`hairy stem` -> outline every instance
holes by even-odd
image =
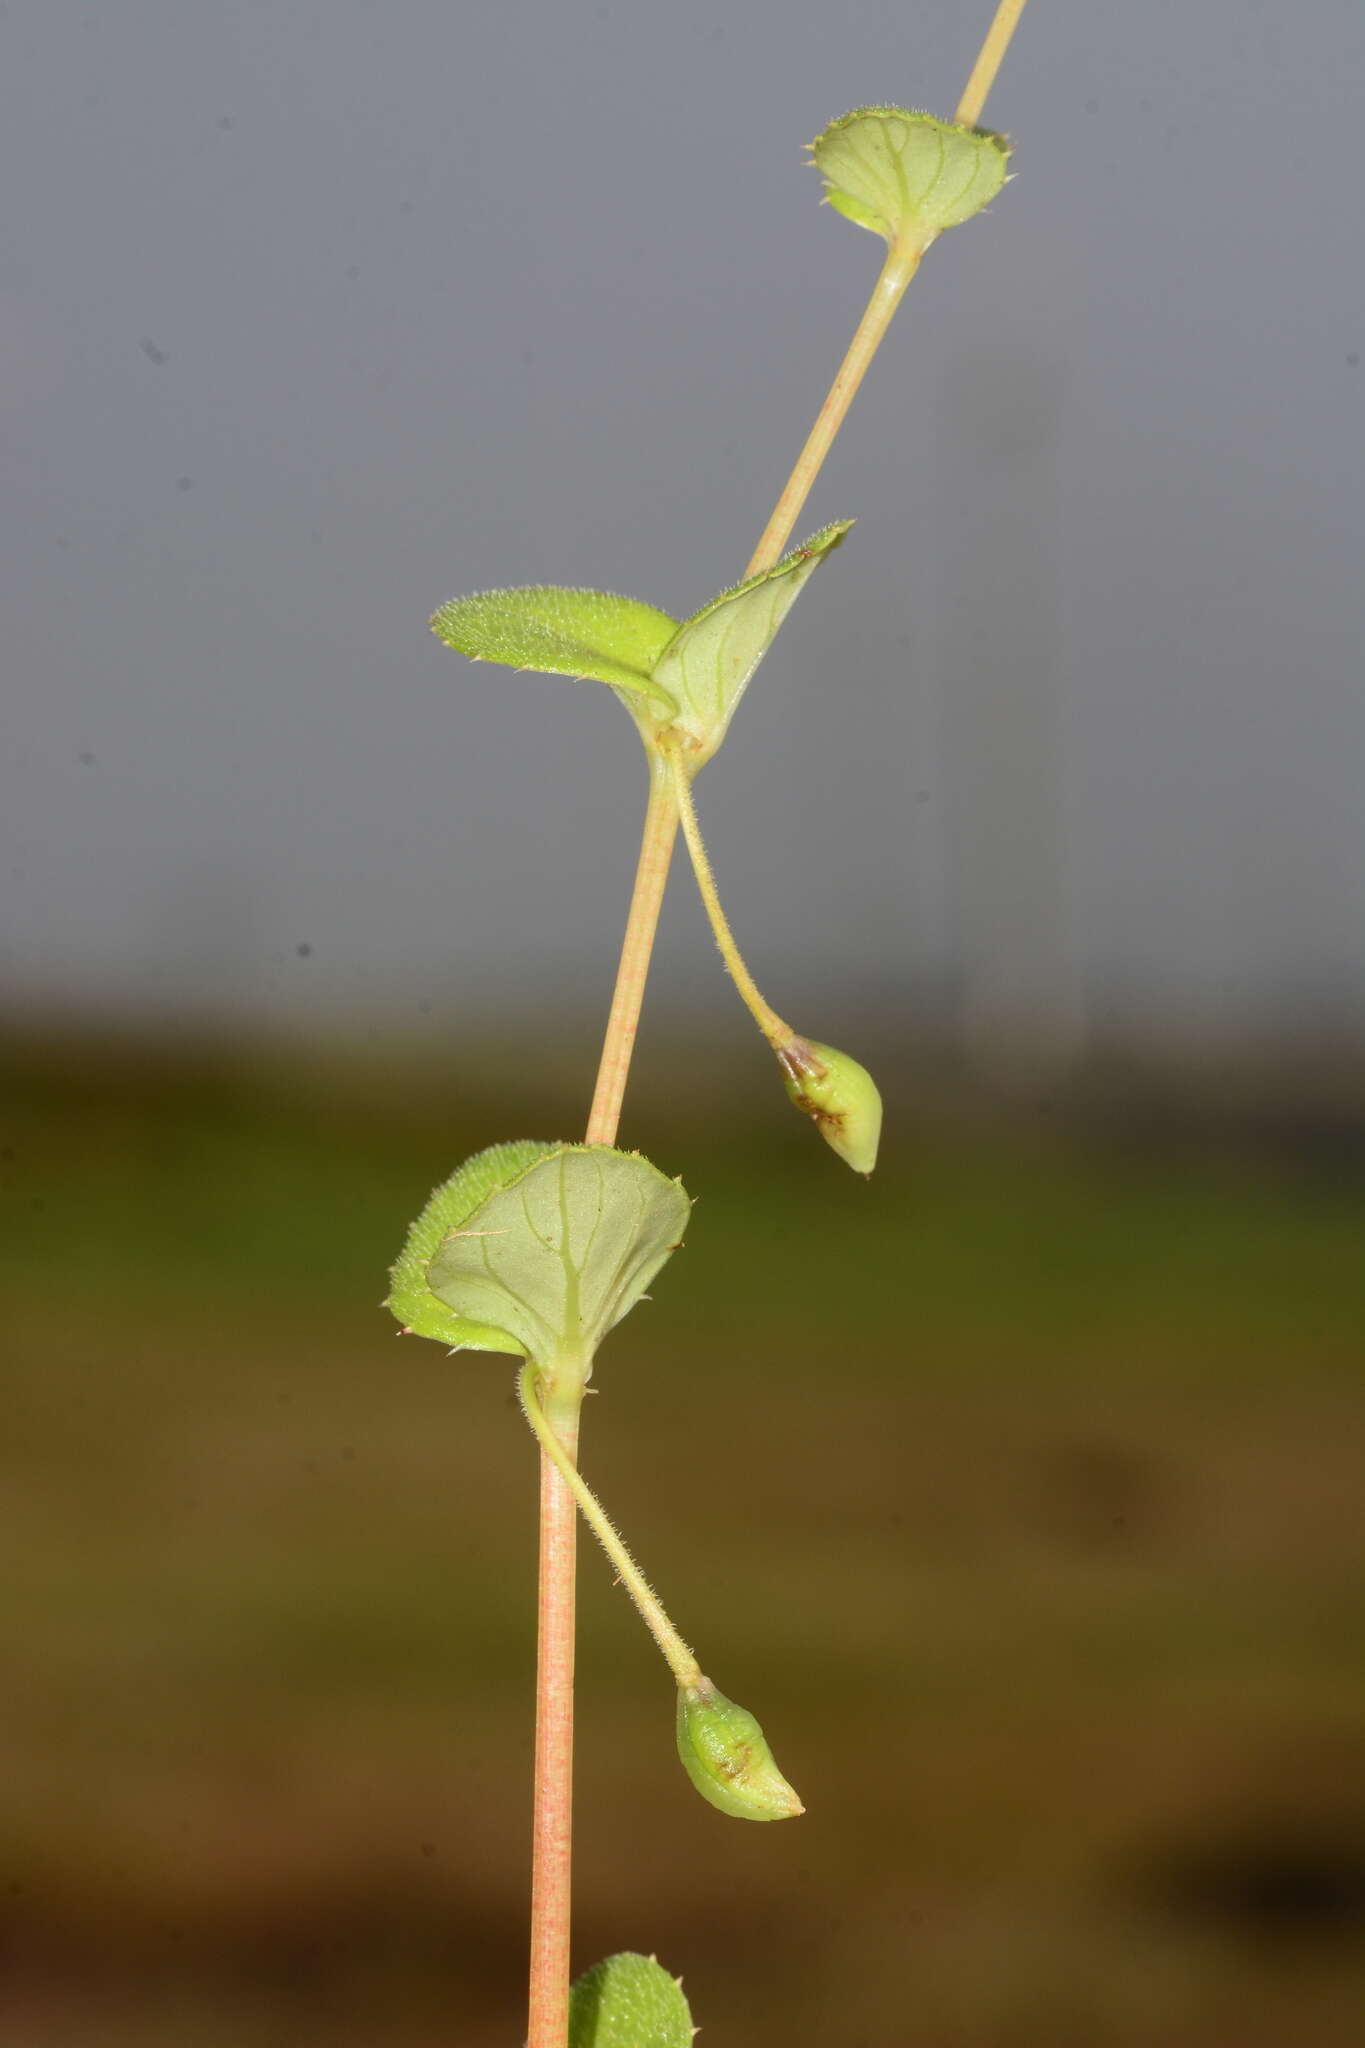
[[[538,1638],[531,1920],[530,2006],[527,2048],[566,2048],[570,1975],[574,1632],[577,1508],[566,1475],[575,1471],[582,1379],[548,1398],[537,1432],[541,1442]],[[649,794],[639,860],[586,1137],[587,1143],[611,1145],[615,1140],[678,821],[676,805],[667,773],[651,752]]]
[[[607,1515],[550,1428],[539,1398],[540,1369],[529,1360],[519,1375],[518,1392],[525,1414],[543,1449],[570,1490],[654,1638],[679,1685],[696,1685],[702,1676],[694,1654],[682,1638]]]
[[[586,1134],[587,1144],[614,1144],[639,1023],[645,987],[677,829],[678,814],[671,780],[653,748],[648,750],[650,787],[639,859]]]
[[[555,1461],[542,1453],[540,1481],[540,1549],[529,2005],[527,2048],[567,2048],[570,1976],[576,1557],[576,1505]],[[582,1385],[581,1375],[550,1397],[545,1425],[570,1467],[575,1456]]]
[[[791,1043],[796,1035],[766,1001],[759,990],[738,947],[721,904],[710,860],[701,834],[689,778],[682,756],[674,749],[668,755],[676,803],[681,817],[683,833],[703,904],[719,950],[742,999],[767,1042],[777,1051]]]

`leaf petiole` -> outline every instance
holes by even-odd
[[[557,1470],[617,1572],[681,1688],[695,1688],[704,1677],[692,1651],[680,1635],[625,1544],[556,1435],[540,1401],[541,1368],[529,1359],[518,1376],[518,1393],[525,1415],[543,1450]]]
[[[692,793],[691,778],[680,750],[670,746],[665,752],[673,793],[698,888],[719,951],[742,999],[767,1043],[778,1054],[798,1036],[762,995],[740,951],[720,901],[712,866],[703,840]]]

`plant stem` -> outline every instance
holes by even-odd
[[[891,246],[870,299],[806,441],[745,572],[746,577],[765,572],[778,562],[846,413],[929,241],[922,239],[917,243]]]
[[[932,233],[892,244],[869,301],[809,435],[746,570],[746,578],[769,570],[780,558],[826,456],[905,291],[933,237]],[[954,118],[958,125],[975,127],[1026,0],[1000,0]]]
[[[697,1685],[702,1675],[694,1654],[682,1638],[607,1515],[550,1428],[539,1398],[539,1368],[529,1360],[519,1376],[518,1390],[527,1419],[611,1561],[680,1686]]]
[[[655,749],[648,748],[650,787],[638,865],[586,1133],[586,1143],[611,1145],[615,1142],[654,942],[678,823],[678,814],[671,780]]]
[[[529,2006],[527,2048],[567,2048],[570,1975],[575,1621],[576,1505],[555,1461],[542,1452],[540,1482],[540,1550]],[[570,1466],[575,1456],[583,1386],[581,1376],[551,1397],[545,1424]]]
[[[981,113],[1025,4],[1025,0],[999,0],[997,11],[984,40],[954,117],[955,124],[974,128],[979,122]]]
[[[538,1633],[528,2048],[566,2048],[570,1973],[574,1633],[577,1507],[565,1475],[575,1468],[583,1379],[570,1377],[547,1401],[541,1430]],[[676,804],[667,770],[651,750],[649,757],[650,786],[639,860],[586,1137],[587,1143],[611,1145],[615,1140],[678,821]]]
[[[671,748],[669,756],[675,799],[681,817],[682,829],[702,900],[719,950],[740,995],[766,1041],[776,1051],[790,1044],[796,1034],[763,998],[738,947],[721,904],[710,860],[702,837],[693,799],[690,780],[682,756]]]
[[[529,2048],[567,2048],[571,1874],[574,1622],[576,1511],[568,1474],[574,1473],[582,1385],[549,1394],[543,1418],[563,1457],[541,1443],[540,1569]],[[681,763],[673,768],[650,747],[650,790],[637,872],[586,1134],[587,1143],[611,1145],[616,1139],[654,941],[680,814],[717,941],[744,998],[769,1043],[793,1036],[764,1001],[738,952],[721,909]],[[776,564],[861,381],[929,241],[893,247],[825,402],[745,573],[756,575]],[[955,117],[963,125],[976,125],[1025,0],[1001,0]]]

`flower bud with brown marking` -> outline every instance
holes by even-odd
[[[679,1686],[677,1732],[679,1756],[695,1787],[707,1801],[728,1815],[767,1822],[803,1814],[803,1805],[777,1767],[761,1727],[752,1714],[720,1693],[708,1679],[701,1675],[693,1683]]]
[[[846,1054],[821,1043],[796,1037],[775,1048],[788,1096],[795,1105],[811,1118],[828,1144],[854,1169],[866,1177],[875,1167],[882,1120],[882,1105],[879,1091],[867,1070]]]

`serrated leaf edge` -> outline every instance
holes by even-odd
[[[958,123],[933,114],[926,109],[910,108],[884,103],[856,108],[828,124],[806,148],[812,155],[812,167],[819,170],[827,188],[821,203],[830,205],[858,225],[891,239],[883,228],[875,227],[858,212],[848,212],[830,189],[838,182],[818,163],[813,154],[827,139],[856,122],[865,119],[898,119],[929,123],[940,131],[955,131],[993,145],[1008,162],[1013,146],[1008,136],[1001,131]],[[896,152],[896,177],[903,214],[912,215],[915,209],[907,191],[900,154]],[[935,235],[947,230],[934,230]]]
[[[533,1174],[554,1162],[572,1155],[606,1155],[643,1164],[653,1173],[679,1190],[690,1212],[696,1200],[688,1194],[680,1175],[669,1176],[642,1152],[606,1144],[569,1140],[550,1144],[543,1154],[529,1163],[522,1171],[493,1189],[448,1228],[427,1265],[428,1273],[450,1240],[468,1234],[463,1228],[493,1200],[513,1192]],[[630,1282],[624,1263],[619,1268],[610,1298],[613,1311]],[[482,1319],[480,1327],[496,1330],[520,1347],[521,1339],[488,1316]],[[624,1312],[617,1312],[606,1321],[604,1333],[609,1332]],[[535,1311],[530,1311],[533,1320],[540,1322],[551,1340],[556,1337]],[[479,1318],[469,1317],[470,1322],[479,1322]]]

